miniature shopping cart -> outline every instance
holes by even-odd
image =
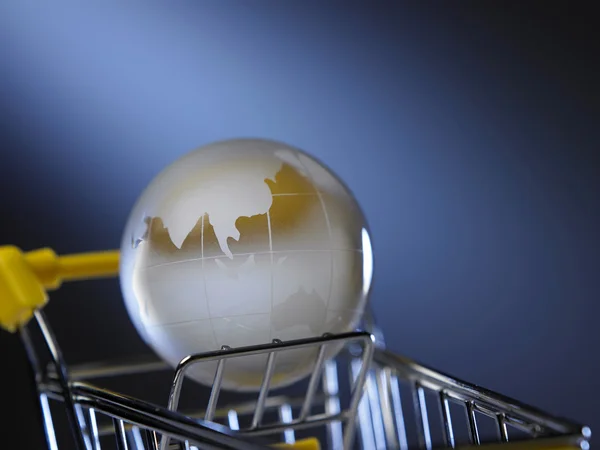
[[[49,249],[25,253],[14,247],[0,247],[0,326],[20,334],[31,363],[48,448],[164,450],[179,449],[267,449],[280,448],[311,449],[402,449],[465,448],[479,445],[503,448],[589,448],[590,429],[441,373],[388,351],[383,344],[382,335],[367,317],[361,331],[282,342],[278,340],[262,345],[239,348],[224,347],[216,352],[186,356],[174,370],[157,358],[110,363],[97,363],[68,367],[43,310],[49,290],[57,289],[63,281],[117,275],[119,253],[107,252],[59,257]],[[260,390],[255,394],[232,394],[220,389],[230,359],[265,354],[265,369]],[[314,372],[309,378],[287,389],[272,391],[270,384],[278,354],[305,348],[315,348]],[[147,379],[159,373],[170,385],[169,395],[161,401],[151,401],[108,388],[109,380],[120,378]],[[214,382],[203,395],[186,386],[186,372],[193,364],[215,364]],[[326,359],[328,345],[343,348],[334,359]],[[54,412],[58,404],[64,409],[66,420],[60,425]]]

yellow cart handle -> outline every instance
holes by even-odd
[[[59,288],[63,282],[68,281],[117,276],[119,271],[119,251],[107,251],[58,256],[52,249],[46,248],[25,253],[13,246],[2,246],[0,250],[0,327],[13,332],[30,320],[35,310],[44,306],[48,301],[47,291]]]
[[[119,271],[119,251],[107,251],[57,256],[55,252],[48,248],[27,252],[24,256],[26,261],[42,284],[47,289],[56,289],[65,281],[72,281],[117,276]]]

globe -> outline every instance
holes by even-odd
[[[135,204],[125,227],[121,245],[120,281],[127,313],[143,340],[163,359],[174,367],[186,356],[220,349],[224,346],[239,347],[339,333],[356,329],[365,309],[371,285],[373,260],[370,236],[362,210],[346,185],[327,168],[305,152],[284,143],[261,139],[232,139],[205,145],[178,159],[154,178]],[[252,391],[260,388],[265,368],[266,354],[228,359],[225,365],[222,388],[238,391]],[[307,376],[313,369],[317,347],[278,352],[271,384],[273,388],[287,386]],[[216,365],[215,361],[194,363],[185,374],[190,378],[207,386],[213,383]],[[333,356],[340,348],[332,345],[325,356]]]

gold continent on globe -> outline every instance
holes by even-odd
[[[351,331],[358,326],[367,303],[373,270],[373,258],[370,237],[363,213],[349,189],[325,166],[304,152],[281,142],[258,139],[236,139],[213,143],[199,148],[182,157],[158,174],[141,195],[130,214],[122,239],[120,277],[125,305],[134,325],[145,342],[173,368],[186,356],[220,349],[224,345],[235,347],[271,343],[275,338],[283,341]],[[227,359],[222,387],[229,390],[252,391],[260,387],[266,364],[266,355]],[[316,348],[278,352],[271,386],[275,388],[287,386],[309,375],[314,367]],[[191,379],[210,386],[214,379],[216,362],[203,362],[192,365],[186,373]],[[326,356],[333,356],[340,348],[331,346]]]

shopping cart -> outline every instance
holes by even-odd
[[[360,331],[284,342],[279,341],[241,348],[224,347],[218,351],[185,357],[174,370],[158,359],[67,366],[43,309],[48,299],[47,291],[57,289],[63,281],[117,275],[119,254],[115,252],[60,256],[48,249],[25,253],[14,247],[0,247],[0,326],[20,334],[30,361],[48,448],[106,449],[259,449],[280,448],[311,449],[359,449],[464,448],[481,445],[493,448],[589,448],[590,429],[436,371],[386,349],[380,332],[368,315]],[[229,359],[259,354],[267,356],[261,388],[256,395],[221,392],[221,384]],[[272,392],[270,385],[278,353],[314,347],[316,359],[312,375],[295,386]],[[135,377],[142,382],[158,372],[171,381],[170,395],[163,402],[151,401],[110,389],[101,384],[119,377]],[[185,373],[193,364],[216,364],[214,382],[204,398],[185,385]],[[60,403],[66,414],[65,424],[70,430],[69,441],[65,441],[53,410]],[[334,359],[327,359],[325,349],[331,345],[343,348]]]

